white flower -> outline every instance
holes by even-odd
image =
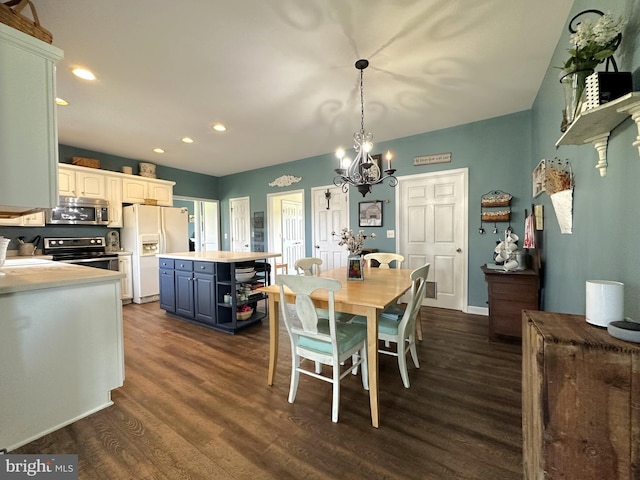
[[[364,241],[367,237],[363,230],[359,230],[355,236],[353,231],[346,228],[343,228],[341,232],[341,239],[338,243],[339,246],[346,245],[347,248],[351,255],[357,255],[361,254],[363,246]],[[370,234],[369,236],[373,239],[377,238],[376,237],[375,233]],[[332,231],[332,235],[336,235],[336,233]]]

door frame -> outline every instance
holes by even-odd
[[[274,207],[275,202],[279,199],[288,199],[293,195],[298,196],[302,205],[302,212],[305,226],[306,224],[305,189],[297,189],[284,192],[271,193],[267,194],[267,241],[266,250],[268,251],[282,254],[282,247],[275,235],[280,232],[276,224],[281,218],[281,211],[277,211]],[[305,253],[307,243],[306,234],[303,239],[304,243]],[[276,261],[274,258],[274,266]]]
[[[469,197],[469,167],[453,169],[410,175],[398,176],[398,187],[396,187],[395,198],[396,232],[396,251],[400,251],[402,230],[396,227],[401,218],[400,193],[400,182],[405,181],[414,180],[423,178],[428,179],[440,176],[461,175],[463,183],[463,192],[464,198],[462,204],[462,212],[463,216],[462,229],[462,266],[463,266],[461,291],[462,297],[462,312],[469,313],[468,292],[468,282],[469,274],[468,270],[469,258],[469,230],[468,226],[469,206],[468,195]]]
[[[221,245],[221,229],[220,206],[220,201],[218,200],[196,197],[178,195],[174,195],[173,199],[176,200],[189,202],[193,202],[194,215],[197,219],[196,210],[196,203],[203,202],[213,203],[217,204],[217,210],[216,227],[218,248],[220,251]],[[195,238],[198,239],[202,235],[202,231],[198,232],[200,225],[196,225],[194,233]],[[200,251],[197,242],[195,246],[195,251]]]

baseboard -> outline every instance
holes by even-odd
[[[480,315],[484,316],[488,316],[489,312],[488,307],[487,307],[468,306],[467,311],[466,313]]]

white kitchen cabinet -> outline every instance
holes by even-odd
[[[106,199],[106,183],[104,173],[91,169],[60,164],[58,173],[59,195],[64,196],[80,197],[102,199]]]
[[[122,180],[121,176],[105,174],[106,198],[109,203],[109,222],[108,227],[117,227],[119,228],[123,226],[122,215]]]
[[[20,226],[41,227],[45,226],[45,216],[44,212],[37,212],[32,214],[6,219],[0,219],[0,225],[7,226]]]
[[[144,204],[147,198],[157,200],[157,204],[163,206],[173,206],[173,186],[175,182],[137,177],[130,176],[123,178],[122,186],[123,190],[123,202],[127,203]]]
[[[8,215],[28,212],[38,208],[53,208],[57,202],[57,177],[58,155],[55,95],[55,63],[63,57],[62,50],[10,27],[0,22],[0,170],[0,215]]]
[[[132,252],[119,252],[118,257],[119,271],[125,274],[125,277],[121,279],[121,298],[124,303],[131,303],[133,296],[132,267]]]

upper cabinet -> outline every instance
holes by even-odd
[[[57,201],[57,134],[55,104],[55,63],[64,56],[60,49],[5,25],[0,23],[0,172],[0,214],[5,216],[26,213],[35,209],[55,207]]]
[[[82,167],[76,167],[60,164],[58,175],[59,195],[67,196],[93,198],[102,199],[106,199],[106,185],[105,176],[102,172]]]
[[[125,176],[123,179],[123,203],[137,203],[144,204],[146,199],[156,200],[158,205],[165,206],[173,206],[173,186],[175,182],[153,179],[145,177]]]

